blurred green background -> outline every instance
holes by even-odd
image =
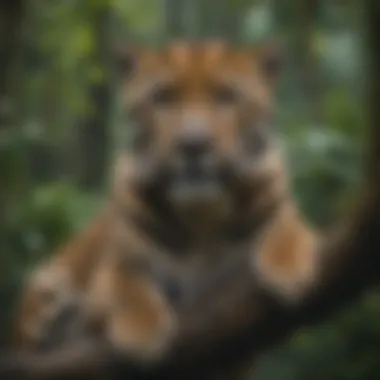
[[[117,150],[123,146],[128,138],[128,126],[118,104],[118,79],[113,72],[109,51],[115,42],[126,40],[159,45],[171,37],[191,37],[218,36],[227,38],[236,43],[251,43],[279,35],[289,50],[278,93],[279,104],[276,127],[284,140],[295,194],[304,213],[316,225],[326,227],[345,211],[353,198],[359,181],[364,117],[365,68],[363,36],[365,26],[361,2],[352,0],[148,0],[4,0],[0,6],[1,52],[0,117],[0,335],[5,343],[12,302],[26,272],[91,218],[101,205],[107,186],[107,170]],[[380,294],[373,290],[347,311],[319,327],[298,332],[290,342],[265,354],[256,367],[255,380],[287,379],[380,379]]]

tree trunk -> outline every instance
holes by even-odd
[[[292,85],[296,84],[298,94],[297,101],[297,107],[304,110],[304,115],[310,115],[314,122],[320,122],[322,117],[320,108],[321,104],[321,86],[318,62],[314,46],[315,31],[319,4],[319,0],[312,0],[306,1],[300,0],[287,2],[280,0],[273,0],[273,12],[278,34],[286,35],[287,45],[290,47],[292,60],[291,65],[291,79]]]
[[[237,3],[232,0],[211,0],[205,1],[199,0],[198,5],[199,31],[199,37],[223,38],[224,39],[231,42],[236,43],[240,41],[246,6],[245,2],[241,2]]]
[[[101,187],[106,176],[108,161],[108,156],[111,132],[108,124],[110,116],[112,102],[112,98],[110,74],[110,62],[109,62],[111,43],[110,42],[110,24],[109,19],[111,11],[109,5],[102,5],[96,11],[94,25],[95,40],[97,41],[97,50],[95,56],[95,60],[103,74],[101,81],[90,85],[89,93],[91,104],[91,112],[84,121],[78,132],[79,165],[80,167],[79,182],[85,189],[96,190]]]
[[[14,125],[13,121],[14,115],[13,111],[17,87],[17,75],[14,75],[15,71],[19,69],[19,60],[22,44],[22,29],[25,5],[23,0],[3,0],[0,5],[0,19],[1,23],[0,36],[0,130]]]
[[[185,37],[188,33],[188,24],[186,21],[189,15],[186,12],[190,10],[189,6],[189,2],[186,0],[164,0],[164,18],[166,35],[168,39],[172,39],[181,38]]]

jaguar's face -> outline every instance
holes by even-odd
[[[140,50],[126,54],[127,72],[124,90],[125,107],[129,110],[134,123],[132,150],[135,159],[144,175],[140,176],[149,184],[160,183],[169,201],[177,208],[206,207],[211,204],[220,204],[234,198],[237,183],[249,186],[260,181],[270,144],[271,135],[268,127],[272,111],[272,101],[279,60],[275,50],[268,47],[247,50],[237,49],[217,41],[190,44],[185,42],[174,43],[161,50]]]

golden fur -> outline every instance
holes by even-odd
[[[178,42],[158,51],[137,49],[125,52],[123,63],[128,70],[123,88],[125,103],[135,123],[135,138],[128,152],[123,153],[117,161],[113,184],[105,210],[85,230],[38,268],[26,287],[17,323],[19,340],[32,348],[42,336],[45,327],[68,299],[83,306],[87,320],[103,320],[101,334],[105,334],[113,344],[130,355],[145,359],[160,356],[174,341],[208,339],[215,340],[258,317],[260,313],[250,301],[252,294],[237,290],[254,271],[263,287],[291,302],[303,297],[299,290],[312,286],[318,274],[315,268],[315,234],[299,216],[289,191],[282,154],[270,128],[278,63],[273,50],[266,48],[236,50],[217,41],[210,41],[199,44]],[[201,285],[218,270],[232,271],[227,265],[240,257],[242,282],[223,291],[223,285],[214,289],[213,302],[200,311],[187,314],[186,302],[197,302],[204,290]],[[182,144],[198,138],[205,140],[211,147],[200,170],[212,174],[198,186],[188,181],[186,169],[194,161],[182,156]],[[180,293],[178,305],[167,296],[165,280],[171,276],[176,278]],[[52,294],[55,307],[50,306],[46,293]],[[205,330],[212,320],[215,327],[214,331]]]

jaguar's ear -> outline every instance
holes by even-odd
[[[255,56],[257,57],[260,69],[265,77],[266,77],[269,83],[275,85],[281,72],[286,55],[284,44],[277,40],[272,40],[261,44],[256,48],[255,52]]]
[[[138,60],[140,53],[140,49],[134,45],[130,44],[119,44],[115,45],[112,51],[112,61],[114,65],[115,70],[118,75],[124,78],[130,78],[133,74],[133,73],[136,68]]]

